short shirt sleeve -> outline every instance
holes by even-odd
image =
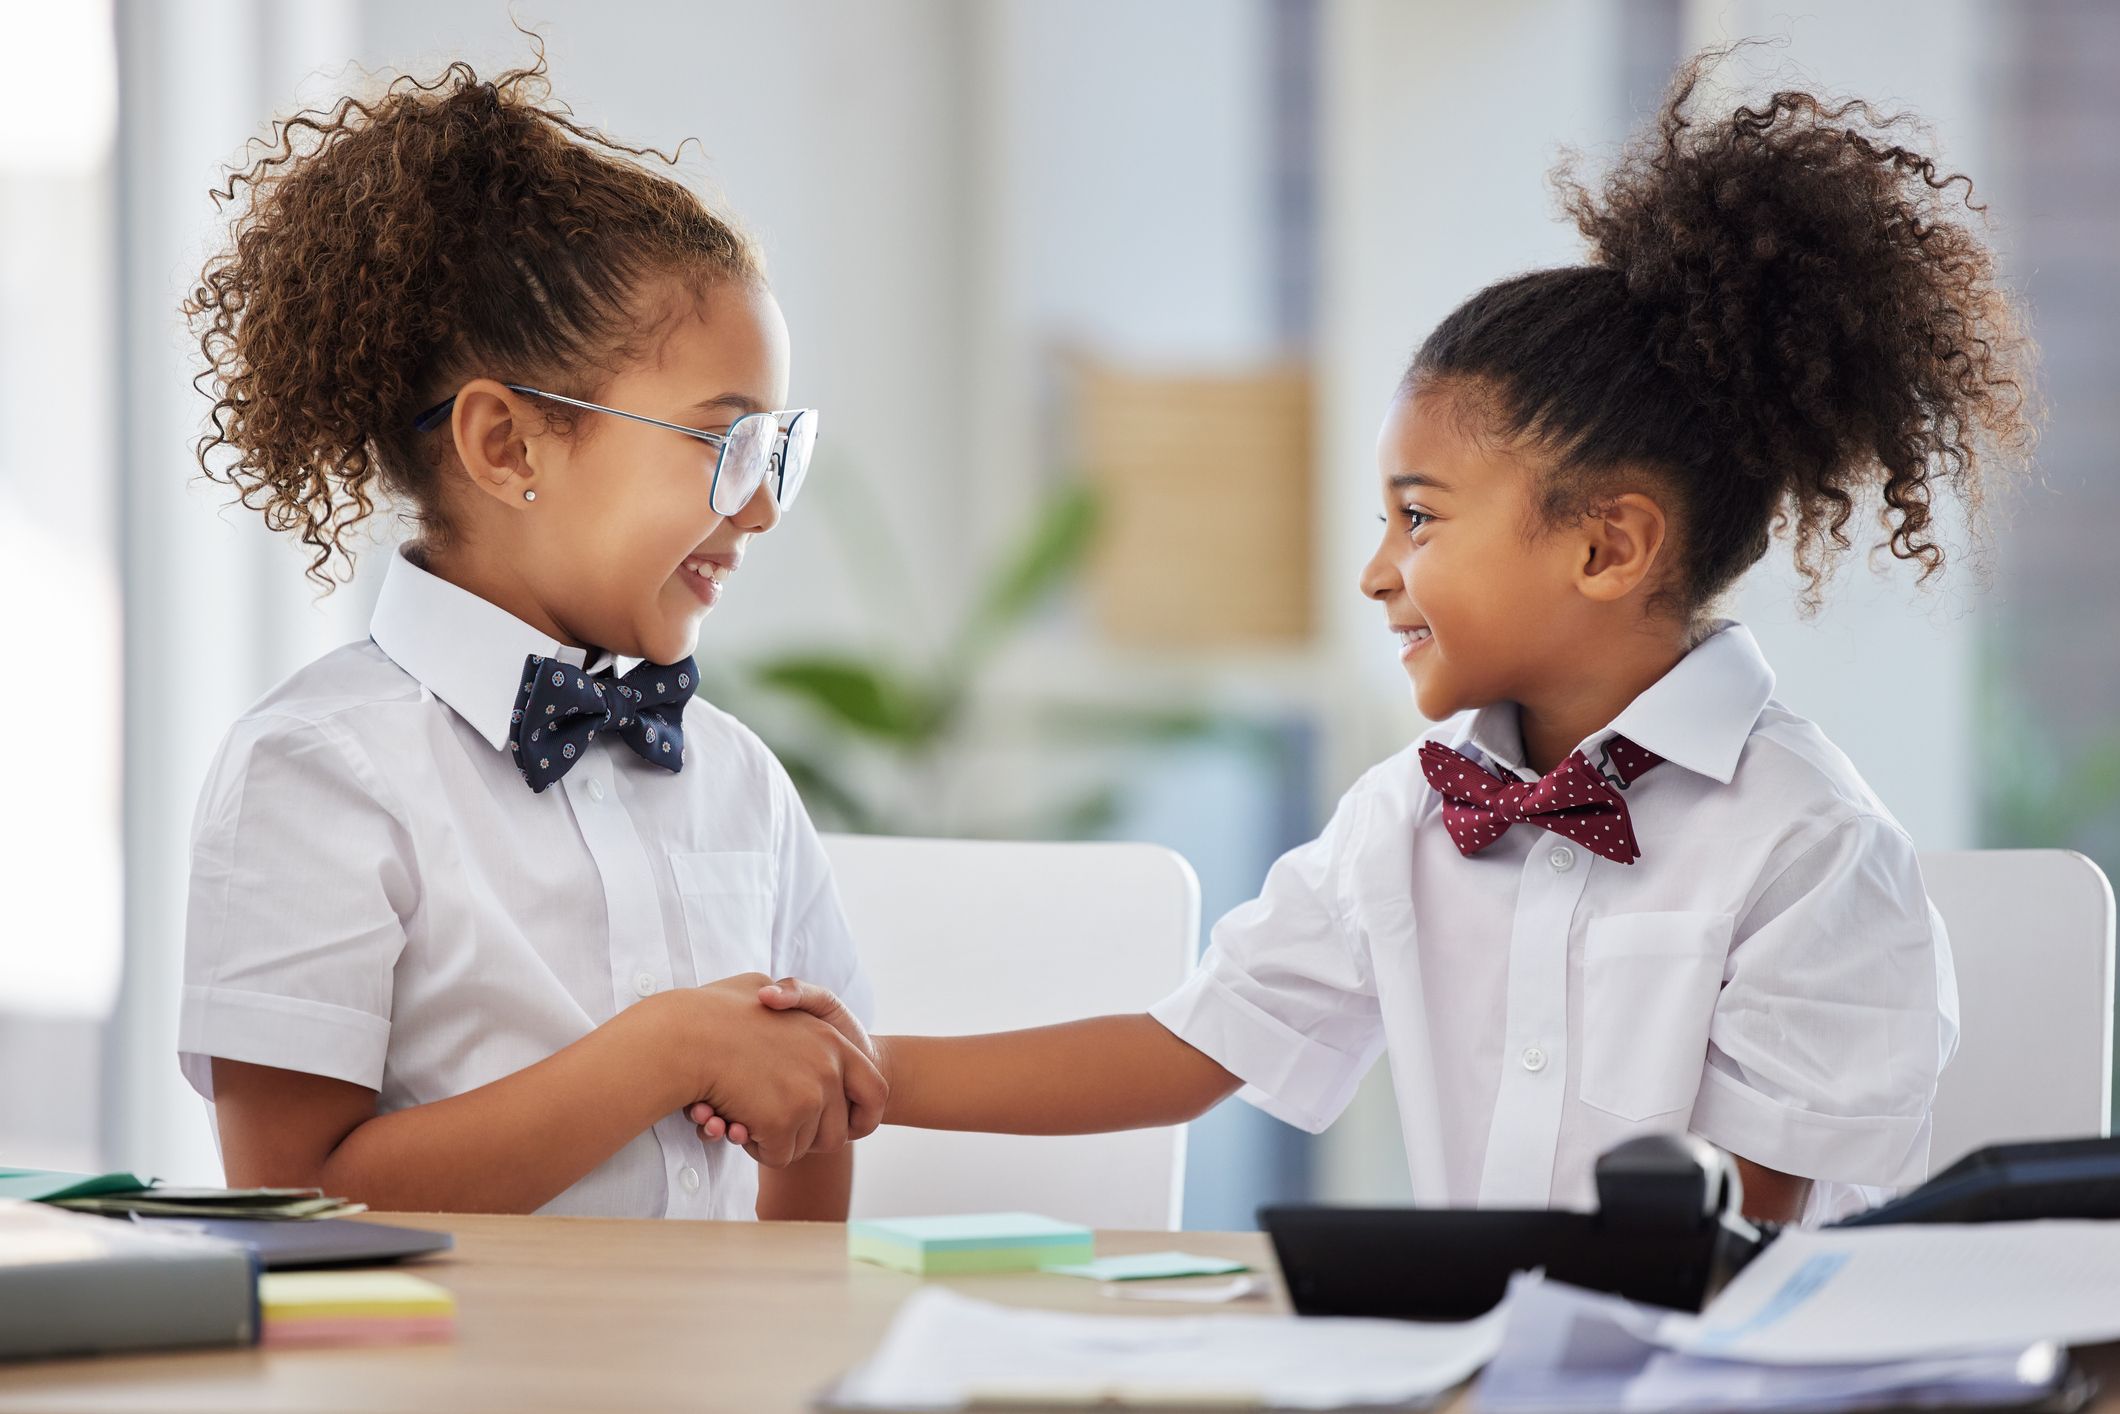
[[[1712,1143],[1767,1167],[1820,1181],[1893,1188],[1921,1181],[1927,1173],[1931,1110],[1939,1073],[1957,1044],[1956,990],[1943,923],[1927,900],[1913,844],[1892,821],[1865,814],[1842,822],[1787,865],[1763,891],[1737,928],[1711,1027],[1709,1052],[1690,1127]]]
[[[1321,836],[1285,854],[1273,865],[1258,896],[1225,915],[1213,928],[1210,947],[1192,976],[1148,1014],[1246,1083],[1239,1096],[1287,1123],[1315,1133],[1323,1130],[1344,1110],[1385,1044],[1382,1020],[1366,950],[1350,922],[1345,900],[1347,870],[1363,810],[1359,786],[1343,799]]]
[[[774,798],[777,892],[773,930],[775,976],[791,976],[823,986],[836,993],[865,1027],[875,1025],[873,989],[859,961],[858,952],[839,898],[823,844],[792,781],[777,760],[770,760],[769,779]]]
[[[380,1090],[389,1040],[393,976],[418,893],[410,837],[380,796],[380,785],[354,745],[329,724],[268,716],[243,719],[232,729],[210,769],[194,820],[178,1047],[184,1077],[209,1101],[213,1098],[211,1059],[217,1057],[320,1075]]]

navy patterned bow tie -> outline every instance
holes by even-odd
[[[615,730],[643,759],[676,773],[684,763],[682,716],[696,680],[696,664],[690,656],[673,665],[642,663],[622,677],[600,679],[560,659],[529,654],[511,720],[510,750],[521,773],[534,792],[541,792],[564,776],[601,732]]]
[[[1536,783],[1502,778],[1460,753],[1434,741],[1424,744],[1419,755],[1424,775],[1442,797],[1443,822],[1463,855],[1470,856],[1496,842],[1515,823],[1529,823],[1562,835],[1613,861],[1628,865],[1641,856],[1621,791],[1663,758],[1618,735],[1610,737],[1602,754],[1612,769],[1618,788],[1578,750]]]

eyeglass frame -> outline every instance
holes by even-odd
[[[694,428],[520,384],[506,383],[502,386],[518,394],[543,398],[585,410],[595,411],[671,430],[717,448],[717,459],[709,490],[710,505],[736,426],[751,417],[766,417],[774,420],[777,441],[769,454],[767,476],[776,478],[773,495],[776,507],[785,511],[792,501],[783,499],[779,490],[785,479],[785,457],[793,430],[803,416],[818,417],[816,408],[786,409],[742,414],[725,433]],[[420,433],[434,429],[458,398],[454,394],[413,418],[412,429]]]

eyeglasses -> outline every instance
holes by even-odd
[[[710,490],[710,505],[717,515],[736,516],[771,475],[775,505],[784,511],[793,504],[803,484],[817,438],[819,414],[816,409],[797,409],[747,414],[737,419],[725,433],[701,430],[517,384],[505,384],[511,391],[671,430],[716,448],[718,454]],[[425,432],[441,424],[456,400],[453,395],[413,419],[414,430]]]

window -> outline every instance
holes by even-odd
[[[0,1149],[27,1163],[89,1164],[95,1155],[94,1100],[101,1025],[114,1000],[122,956],[119,581],[114,532],[115,408],[114,154],[117,80],[109,5],[82,3],[12,10],[9,41],[0,47],[0,601],[7,671],[34,676],[31,689],[0,692],[0,746],[6,753],[0,849],[0,1074],[49,1076],[58,1083],[0,1090]]]

